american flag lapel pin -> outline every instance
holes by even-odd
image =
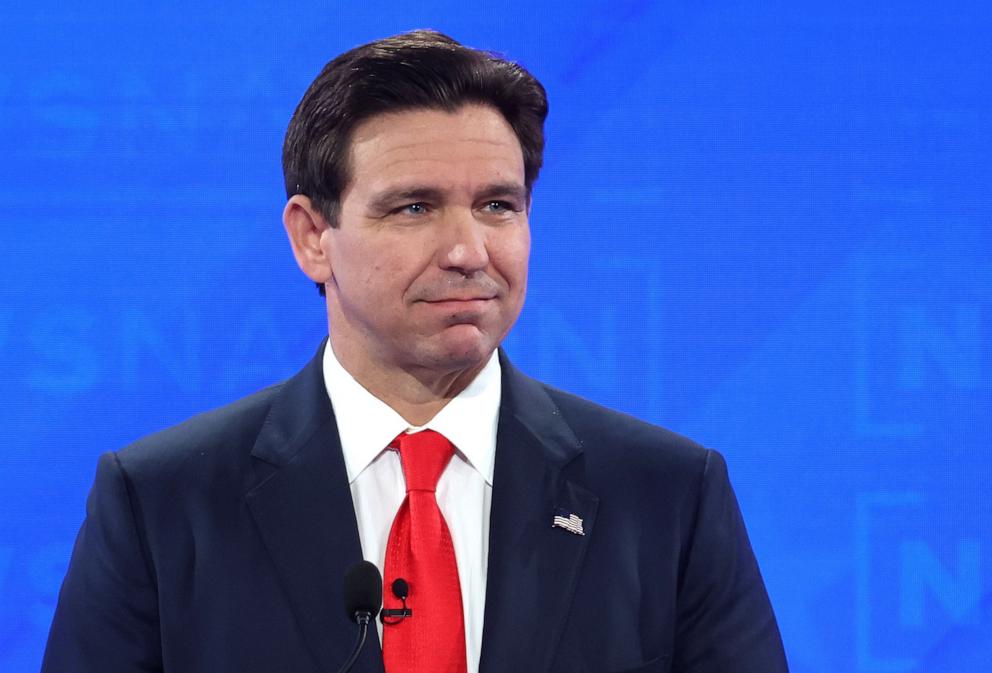
[[[553,520],[552,527],[558,527],[563,529],[576,535],[584,536],[583,524],[583,520],[573,513],[561,508],[556,508]]]

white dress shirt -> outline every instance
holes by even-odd
[[[490,511],[498,416],[501,396],[501,370],[496,352],[475,379],[424,426],[414,428],[394,410],[359,384],[341,365],[328,342],[323,359],[324,380],[336,419],[357,520],[363,556],[382,572],[390,527],[405,496],[405,482],[398,452],[387,447],[400,432],[431,429],[445,436],[457,449],[439,480],[435,497],[452,536],[462,596],[468,673],[477,673],[481,649],[487,576]],[[383,625],[376,619],[381,644]]]

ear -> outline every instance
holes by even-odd
[[[318,284],[325,284],[331,277],[332,273],[330,259],[321,245],[322,234],[330,227],[321,214],[313,205],[310,199],[303,195],[294,195],[288,200],[283,213],[283,222],[291,244],[298,265],[307,276]]]

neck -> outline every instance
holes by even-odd
[[[413,426],[424,426],[452,399],[464,390],[488,363],[489,357],[470,366],[439,371],[422,367],[387,367],[380,359],[358,356],[343,344],[334,344],[332,337],[328,345],[344,369],[363,387],[394,410],[405,420]]]

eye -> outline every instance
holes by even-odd
[[[428,211],[427,203],[419,202],[414,203],[406,204],[397,208],[392,211],[392,214],[411,215],[425,215]]]
[[[500,214],[510,212],[514,212],[517,210],[515,206],[509,202],[500,200],[492,200],[485,204],[484,209],[491,213]]]

